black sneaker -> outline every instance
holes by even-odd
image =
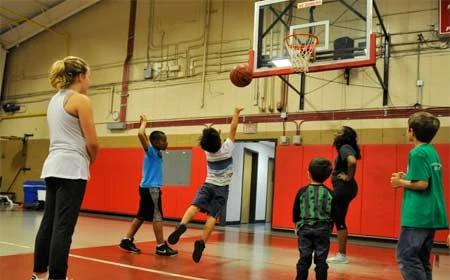
[[[202,240],[196,240],[194,244],[194,249],[192,257],[194,261],[194,262],[198,263],[200,261],[202,254],[203,251],[205,247],[205,242]]]
[[[166,242],[164,244],[156,247],[156,254],[160,256],[174,256],[178,254],[178,251],[176,250],[174,250],[168,246]]]
[[[179,240],[180,236],[187,230],[186,225],[182,224],[179,224],[174,231],[174,232],[171,233],[168,238],[168,243],[174,245],[172,244],[176,244]]]
[[[123,238],[120,243],[119,247],[125,250],[130,252],[139,254],[141,251],[141,250],[137,248],[133,242],[134,239],[132,237],[131,241],[129,238]]]

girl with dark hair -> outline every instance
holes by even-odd
[[[343,126],[336,132],[333,145],[336,149],[338,154],[335,160],[334,170],[332,174],[332,185],[333,185],[336,204],[335,215],[335,221],[338,239],[339,251],[335,256],[328,259],[328,263],[348,263],[348,258],[346,254],[346,249],[348,234],[347,227],[345,221],[350,202],[356,197],[358,188],[354,177],[356,172],[357,160],[361,159],[360,149],[357,143],[357,135],[354,129],[347,126]]]

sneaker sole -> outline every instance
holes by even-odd
[[[174,257],[178,255],[178,253],[169,255],[156,253],[157,256],[164,257]]]
[[[177,244],[182,234],[187,230],[186,226],[183,227],[185,228],[178,228],[173,232],[169,235],[168,239],[168,243],[172,245]]]
[[[339,261],[331,260],[327,260],[327,263],[334,264],[347,264],[349,263],[348,259],[347,261]]]
[[[197,263],[201,260],[202,254],[205,248],[204,242],[201,246],[202,243],[195,241],[194,246],[194,251],[192,255],[193,260]]]
[[[136,254],[140,254],[141,253],[140,249],[139,251],[134,251],[128,250],[124,248],[123,248],[119,245],[118,247],[122,250],[127,252]]]

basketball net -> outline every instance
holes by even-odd
[[[303,33],[298,34],[292,34],[285,37],[285,45],[289,53],[291,60],[292,68],[297,72],[308,72],[308,69],[310,58],[314,56],[315,49],[319,42],[318,37],[313,34]]]

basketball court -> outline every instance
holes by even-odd
[[[161,257],[154,254],[155,240],[150,223],[145,225],[136,236],[136,244],[143,252],[138,255],[121,250],[117,245],[129,226],[129,219],[85,215],[81,215],[75,231],[69,259],[69,276],[75,279],[91,280],[104,279],[190,279],[194,280],[215,279],[295,279],[295,264],[298,257],[297,240],[292,232],[270,231],[270,225],[259,224],[250,225],[218,227],[208,243],[200,263],[196,264],[192,260],[193,243],[201,233],[199,225],[193,224],[173,248],[179,250],[179,255],[172,257]],[[2,226],[0,232],[0,271],[11,280],[29,279],[33,261],[34,239],[42,216],[42,212],[26,211],[0,211]],[[352,261],[345,265],[336,265],[330,264],[329,279],[348,280],[402,279],[395,258],[395,244],[357,241],[351,240],[348,250]],[[438,260],[434,259],[433,280],[447,280],[450,267],[450,257],[447,248],[435,249],[434,257],[439,254]],[[174,224],[165,223],[165,237],[173,230]],[[310,279],[315,279],[313,265],[310,271]],[[336,243],[333,239],[331,251],[337,250]]]
[[[305,109],[305,89],[310,77],[316,73],[337,70],[343,71],[347,84],[351,83],[353,69],[366,67],[374,73],[380,96],[380,107],[387,105],[389,98],[389,80],[390,38],[382,19],[375,0],[313,0],[309,1],[291,0],[265,0],[255,1],[252,47],[248,55],[248,63],[239,64],[230,77],[236,86],[244,87],[253,82],[269,77],[279,79],[299,96],[299,112]],[[272,229],[272,223],[263,223],[217,226],[207,244],[200,263],[194,263],[192,259],[193,242],[201,235],[201,224],[189,224],[187,231],[173,248],[180,252],[175,257],[162,257],[155,254],[155,238],[151,224],[147,223],[140,229],[135,238],[136,246],[142,250],[142,254],[133,254],[120,249],[118,244],[129,228],[131,218],[117,215],[106,215],[82,213],[77,224],[70,253],[68,276],[77,280],[124,279],[293,279],[296,275],[295,265],[298,259],[297,239],[292,231]],[[3,278],[12,280],[29,279],[32,273],[34,240],[42,217],[42,211],[26,211],[19,208],[0,211],[0,270]],[[396,259],[395,240],[387,239],[372,239],[361,236],[350,236],[347,250],[350,260],[348,264],[330,264],[328,279],[343,280],[355,280],[402,279]],[[450,273],[450,251],[441,244],[432,250],[433,280],[448,280]],[[177,221],[164,221],[164,235],[166,239],[175,227]],[[330,255],[338,250],[337,241],[333,236]],[[315,279],[314,264],[310,268],[309,279]],[[137,128],[138,124],[127,123],[124,127],[128,129]],[[287,120],[286,108],[281,108],[281,118]],[[94,198],[89,203],[97,203]]]

